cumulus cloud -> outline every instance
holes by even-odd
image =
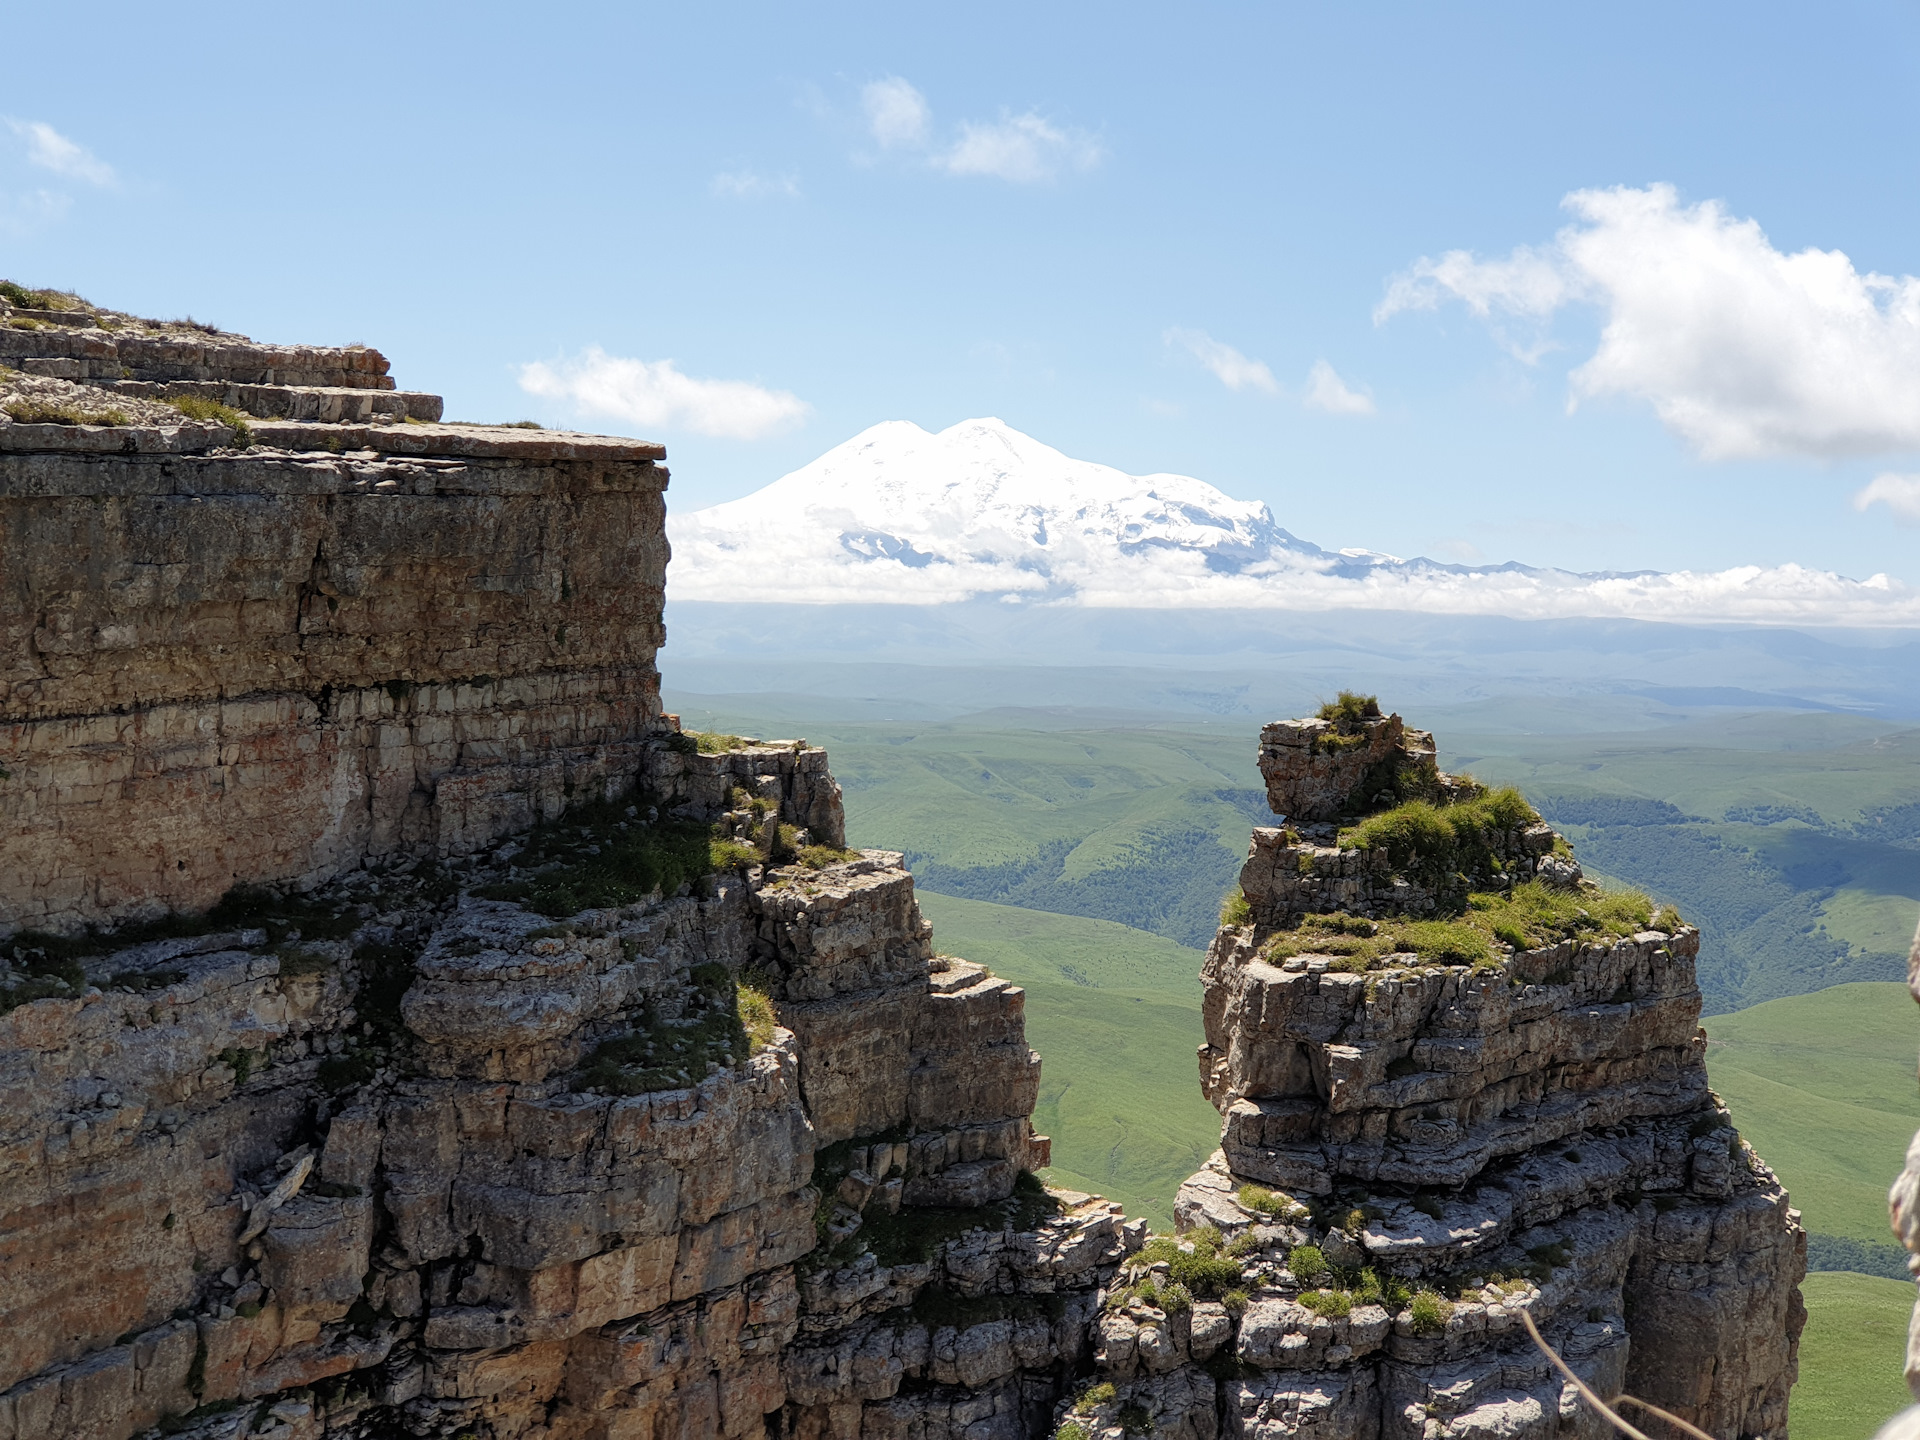
[[[783,430],[803,420],[811,407],[790,392],[769,389],[750,382],[704,379],[683,374],[672,359],[650,362],[610,355],[592,346],[577,359],[553,365],[539,362],[521,366],[520,385],[525,392],[545,398],[565,400],[583,414],[609,416],[641,426],[727,438],[754,439]]]
[[[897,76],[866,84],[862,91],[862,103],[873,139],[884,149],[918,148],[927,145],[931,122],[931,110],[924,96],[909,82]]]
[[[1165,343],[1185,348],[1228,389],[1238,391],[1250,388],[1277,395],[1281,388],[1267,365],[1242,353],[1233,347],[1214,339],[1204,331],[1176,328],[1165,331]]]
[[[1087,170],[1098,164],[1103,152],[1095,140],[1083,131],[1058,128],[1033,111],[991,123],[962,122],[960,139],[935,162],[949,174],[990,176],[1016,183],[1041,183],[1055,179],[1064,170]]]
[[[709,184],[710,193],[718,197],[752,199],[771,197],[798,198],[801,192],[796,176],[764,176],[750,170],[717,173]]]
[[[950,144],[936,144],[932,109],[922,92],[901,77],[889,77],[863,86],[861,99],[869,133],[882,150],[920,152],[929,167],[951,175],[992,177],[1018,184],[1046,183],[1067,171],[1092,169],[1104,156],[1095,137],[1079,129],[1058,126],[1034,110],[1020,115],[1006,115],[994,122],[960,121],[958,138]]]
[[[1303,402],[1309,408],[1337,415],[1363,416],[1374,414],[1375,406],[1370,396],[1349,387],[1325,359],[1316,361],[1309,373],[1307,390]]]
[[[1375,320],[1456,300],[1497,328],[1515,321],[1541,326],[1569,304],[1592,305],[1603,317],[1596,351],[1571,372],[1571,400],[1618,395],[1646,400],[1665,425],[1708,459],[1802,456],[1828,458],[1920,448],[1920,279],[1862,272],[1839,250],[1779,251],[1754,220],[1734,217],[1717,200],[1684,206],[1671,185],[1577,191],[1563,202],[1576,218],[1548,247],[1518,249],[1505,259],[1481,260],[1462,250],[1421,260],[1389,283]],[[1537,359],[1546,343],[1519,344],[1502,332],[1502,339],[1525,359]]]
[[[116,179],[114,170],[85,147],[63,135],[48,123],[8,117],[6,123],[15,136],[25,141],[27,159],[30,164],[58,175],[98,186],[112,185]]]
[[[1920,475],[1884,473],[1876,477],[1853,496],[1854,509],[1864,512],[1875,504],[1885,505],[1895,518],[1905,523],[1920,524]]]

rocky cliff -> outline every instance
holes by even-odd
[[[839,794],[818,748],[684,735],[658,705],[666,473],[658,446],[519,428],[441,425],[438,398],[395,390],[376,351],[278,348],[46,298],[0,315],[0,633],[0,1349],[0,1438],[137,1435],[668,1437],[702,1435],[1018,1436],[1043,1429],[1085,1357],[1102,1287],[1143,1233],[1109,1204],[1040,1187],[1048,1146],[1029,1126],[1040,1062],[1024,1043],[1023,991],[935,949],[898,854],[845,850]]]
[[[1181,1191],[1182,1237],[1154,1238],[1099,1198],[1045,1189],[1021,990],[935,947],[898,854],[846,849],[839,789],[806,742],[686,735],[658,703],[666,474],[658,446],[516,428],[441,424],[437,397],[395,390],[376,351],[278,348],[39,295],[0,316],[0,627],[7,639],[0,723],[0,1438],[636,1440],[773,1435],[821,1440],[1008,1440],[1027,1435],[1536,1435],[1591,1426],[1513,1329],[1525,1305],[1602,1389],[1626,1382],[1729,1436],[1781,1434],[1798,1318],[1799,1235],[1776,1183],[1727,1126],[1701,1071],[1690,928],[1595,893],[1525,803],[1438,773],[1430,740],[1377,713],[1268,727],[1261,764],[1287,825],[1257,832],[1240,899],[1208,958],[1203,1084],[1225,1115],[1222,1154]]]
[[[1123,1271],[1101,1317],[1096,1362],[1109,1380],[1068,1415],[1080,1433],[1255,1437],[1424,1440],[1609,1433],[1524,1333],[1522,1311],[1598,1393],[1631,1392],[1722,1436],[1783,1436],[1803,1311],[1804,1235],[1778,1181],[1739,1136],[1707,1085],[1693,965],[1698,932],[1636,896],[1603,895],[1585,882],[1567,847],[1519,797],[1438,772],[1432,738],[1354,697],[1320,717],[1267,726],[1259,758],[1281,826],[1256,830],[1238,896],[1206,959],[1201,1084],[1223,1115],[1222,1150],[1178,1194],[1183,1239],[1156,1240]]]

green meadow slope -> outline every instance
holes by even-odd
[[[1769,1002],[1703,1021],[1710,1039],[1707,1060],[1712,1084],[1728,1103],[1739,1130],[1784,1180],[1811,1235],[1835,1237],[1884,1249],[1901,1260],[1887,1227],[1886,1193],[1920,1120],[1920,1088],[1914,1072],[1920,1053],[1920,1010],[1901,983],[1856,983]]]
[[[925,891],[919,896],[940,950],[982,963],[1027,989],[1027,1038],[1044,1060],[1034,1127],[1054,1140],[1049,1182],[1107,1195],[1164,1232],[1172,1227],[1172,1200],[1179,1184],[1217,1148],[1221,1119],[1200,1093],[1195,1052],[1201,1040],[1199,966],[1202,954],[1152,934],[1110,922],[1024,910]]]
[[[1794,1440],[1868,1440],[1887,1418],[1913,1402],[1903,1381],[1907,1327],[1915,1296],[1913,1283],[1844,1272],[1810,1273],[1802,1289],[1809,1315],[1799,1355],[1799,1379],[1790,1398],[1789,1430]]]

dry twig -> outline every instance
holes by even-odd
[[[1544,1340],[1530,1313],[1523,1309],[1519,1312],[1524,1325],[1537,1347],[1595,1410],[1630,1440],[1652,1440],[1645,1433],[1631,1424],[1605,1402],[1573,1371],[1556,1351]],[[1715,1440],[1703,1430],[1661,1408],[1625,1394],[1616,1398],[1618,1402],[1629,1403],[1678,1427],[1697,1440]]]

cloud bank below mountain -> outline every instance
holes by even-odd
[[[1920,624],[1920,593],[1878,574],[1862,581],[1793,564],[1706,572],[1575,572],[1522,565],[1466,566],[1357,550],[1327,551],[1280,528],[1265,504],[1237,500],[1195,478],[1166,474],[1137,477],[1067,456],[994,419],[975,419],[932,434],[909,422],[882,422],[748,497],[670,519],[675,599],[771,603],[940,605],[993,597],[1005,603],[1110,607],[1396,611],[1531,618],[1611,617],[1679,621],[1738,621],[1796,625],[1906,626]]]

